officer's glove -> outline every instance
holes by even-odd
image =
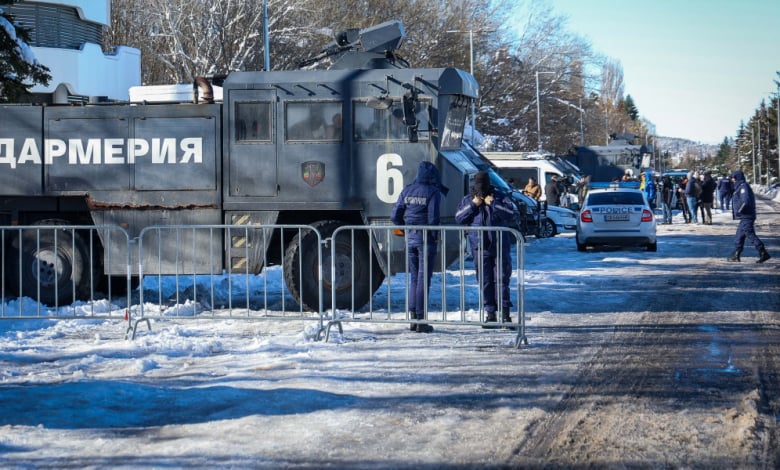
[[[493,195],[489,195],[484,198],[484,202],[488,205],[491,205],[494,199]]]

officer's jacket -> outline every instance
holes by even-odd
[[[474,195],[467,195],[461,201],[455,215],[456,221],[462,225],[478,227],[508,227],[515,216],[514,205],[509,197],[501,191],[494,188],[492,192],[494,199],[490,205],[484,203],[478,206],[472,202]],[[483,249],[494,255],[498,247],[498,233],[494,231],[470,231],[468,235],[472,249],[480,249],[480,234]],[[502,231],[502,248],[506,253],[511,246],[510,241],[510,235],[508,231]]]
[[[734,219],[755,219],[756,215],[755,196],[742,171],[737,170],[731,175],[735,180],[735,189],[732,198],[732,214]]]
[[[440,225],[440,211],[441,185],[437,168],[430,162],[425,161],[420,164],[415,181],[404,188],[391,212],[391,219],[394,225]],[[421,230],[410,230],[407,235],[409,243],[423,243],[423,235]],[[437,233],[433,231],[428,231],[427,243],[435,242],[437,238]]]
[[[724,177],[719,179],[717,184],[717,188],[720,193],[729,194],[734,191],[733,190],[733,186],[731,182],[727,177]]]

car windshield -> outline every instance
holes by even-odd
[[[516,190],[514,190],[511,194],[515,199],[525,204],[530,207],[535,207],[537,203],[536,202],[536,201],[527,196],[521,192]]]
[[[674,184],[678,184],[686,177],[687,173],[685,172],[668,172],[670,173],[665,173],[661,176],[669,176],[670,178]]]
[[[489,168],[484,171],[487,171],[490,177],[490,181],[493,186],[507,193],[511,193],[513,189],[502,177],[491,168]]]
[[[633,192],[605,192],[603,193],[591,193],[588,198],[588,205],[594,206],[597,205],[641,205],[645,203],[641,193]]]

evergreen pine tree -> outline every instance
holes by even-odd
[[[627,94],[623,102],[623,108],[625,112],[630,118],[632,121],[636,121],[639,117],[639,113],[637,108],[630,94]]]
[[[0,102],[15,102],[28,93],[29,88],[37,84],[48,85],[50,78],[49,69],[36,61],[27,44],[29,40],[29,30],[14,24],[13,17],[2,10],[3,5],[9,5],[17,0],[0,0]]]

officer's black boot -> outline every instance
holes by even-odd
[[[497,317],[495,312],[486,312],[485,321],[487,323],[496,323],[497,321]],[[500,327],[496,325],[495,325],[483,325],[482,328],[485,329],[495,329]]]
[[[510,308],[508,307],[503,307],[502,310],[502,323],[504,324],[504,328],[509,329],[514,329],[515,327],[516,326],[512,324],[512,319],[510,315]]]
[[[416,332],[417,330],[417,324],[415,323],[411,323],[410,326],[410,331]],[[417,312],[411,311],[410,312],[410,319],[414,320],[415,319],[417,318],[416,313]]]
[[[762,263],[770,259],[771,257],[767,251],[765,247],[762,246],[759,250],[759,259],[755,262],[760,263]]]
[[[739,262],[741,261],[740,258],[741,250],[735,250],[731,256],[727,258],[727,261],[735,262]]]
[[[412,323],[409,329],[416,332],[421,333],[430,333],[433,331],[433,327],[426,323]],[[424,320],[425,318],[424,314],[419,313],[411,317],[420,320]]]
[[[424,323],[418,323],[416,326],[416,332],[421,333],[429,333],[433,332],[433,328],[430,324]],[[417,319],[419,320],[423,320],[424,318],[423,314],[418,314]]]

